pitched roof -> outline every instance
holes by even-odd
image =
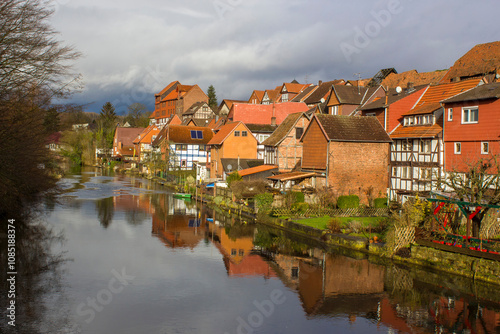
[[[261,166],[257,166],[244,169],[238,171],[238,173],[241,177],[258,173],[272,170],[276,169],[277,171],[278,167],[279,166],[271,165],[259,165]]]
[[[198,110],[204,106],[208,107],[212,111],[207,102],[203,101],[199,101],[201,102],[196,102],[188,109],[181,115],[185,116],[192,115],[196,113]]]
[[[418,114],[420,115],[433,113],[433,112],[442,108],[441,104],[437,102],[432,102],[434,103],[429,103],[423,104],[412,109],[408,112],[402,115],[414,115]]]
[[[117,142],[121,142],[124,146],[128,146],[133,145],[134,140],[137,136],[143,132],[145,128],[135,128],[127,127],[129,128],[121,127],[117,127],[116,129],[115,136],[116,140],[117,138]]]
[[[291,101],[292,102],[305,102],[305,100],[320,86],[312,85],[303,90],[303,91],[295,96]]]
[[[254,90],[251,95],[248,101],[248,103],[252,103],[251,99],[254,94],[255,94],[258,100],[258,103],[262,103],[261,102],[264,96],[265,91],[259,90]],[[243,101],[237,101],[240,102],[245,102]],[[228,106],[229,108],[231,107],[229,106]]]
[[[390,138],[376,117],[372,116],[348,116],[319,114],[315,114],[314,116],[322,128],[328,140],[333,141],[373,142],[391,142]]]
[[[469,79],[471,80],[458,81],[460,82],[447,83],[436,85],[431,85],[423,95],[415,107],[421,106],[423,104],[439,102],[445,99],[456,95],[466,91],[475,87],[480,83],[481,79]]]
[[[368,87],[374,87],[379,86],[384,79],[390,74],[393,73],[397,73],[397,71],[393,68],[388,68],[384,69],[381,69],[367,84]]]
[[[310,104],[320,103],[322,99],[326,99],[329,94],[331,90],[333,85],[339,82],[338,80],[333,80],[335,81],[330,81],[321,83],[318,87],[304,102],[309,105]]]
[[[220,127],[217,132],[208,143],[208,145],[221,145],[230,134],[234,131],[236,127],[244,123],[240,122],[231,122],[233,123],[228,123]]]
[[[287,117],[278,127],[267,139],[262,142],[262,145],[269,146],[277,146],[288,134],[294,127],[297,122],[303,115],[305,116],[306,114],[302,112],[290,114]]]
[[[443,124],[443,117],[441,116],[436,122],[436,123],[431,125],[411,126],[404,126],[400,125],[394,129],[394,130],[390,135],[391,139],[406,138],[434,138],[443,131],[442,122]]]
[[[179,125],[183,122],[182,121],[177,114],[174,114],[170,120],[169,120],[168,124],[171,125]]]
[[[212,139],[214,135],[212,130],[206,127],[190,126],[174,125],[168,126],[168,140],[175,143],[190,144],[207,144]],[[201,131],[202,135],[202,138],[193,138],[192,131]]]
[[[271,102],[276,102],[280,95],[280,90],[278,89],[274,89],[276,90],[267,90],[265,91],[262,99],[264,99],[264,97],[267,93],[267,96]]]
[[[485,75],[489,73],[496,73],[498,68],[500,67],[500,41],[492,42],[491,43],[479,44],[475,46],[455,62],[453,66],[449,70],[447,74],[443,77],[442,82],[449,82],[455,78],[464,78]]]
[[[419,73],[415,70],[411,70],[401,73],[391,73],[382,81],[381,85],[384,87],[396,88],[398,86],[402,88],[408,87],[410,83],[414,86],[417,86],[431,84],[437,84],[443,77],[446,73],[446,71],[442,71],[426,72]]]
[[[360,87],[341,85],[333,85],[333,93],[336,94],[338,101],[342,104],[346,104],[359,105],[363,103],[367,97],[371,96],[378,87],[372,87],[368,88],[364,87]]]
[[[372,102],[367,104],[359,109],[365,111],[383,108],[386,104],[389,105],[396,102],[401,99],[406,97],[417,92],[418,91],[423,88],[421,88],[410,92],[406,91],[399,93],[393,88],[389,88],[387,98],[387,102],[385,98],[385,97],[378,98],[376,99]]]
[[[306,112],[309,108],[305,103],[299,102],[284,102],[282,103],[276,103],[267,105],[259,104],[234,104],[230,112],[228,117],[234,121],[240,121],[244,123],[255,124],[271,124],[271,121],[273,114],[276,119],[276,124],[280,124],[289,114],[299,112]]]
[[[496,82],[494,83],[481,85],[462,93],[449,98],[442,101],[444,103],[460,102],[480,100],[491,99],[500,99],[500,82]]]
[[[250,168],[262,165],[264,164],[264,160],[262,159],[248,159],[228,158],[221,158],[221,163],[225,172],[232,172],[238,169],[238,164],[239,166],[239,170]],[[227,168],[230,164],[231,168]]]
[[[184,126],[188,125],[192,123],[192,125],[197,126],[203,127],[208,125],[211,119],[190,118],[188,118],[183,121],[182,122],[180,125],[184,125]]]
[[[312,84],[301,84],[295,81],[295,83],[284,83],[283,85],[288,93],[293,93],[297,94],[301,92],[307,87],[311,85]]]
[[[272,133],[276,130],[277,126],[276,125],[266,124],[252,124],[246,123],[248,124],[245,124],[252,133]]]
[[[160,128],[157,125],[153,124],[144,129],[144,131],[136,137],[133,143],[135,144],[144,143],[152,143],[153,139],[153,136],[155,136],[160,132]]]
[[[175,90],[178,85],[180,85],[180,82],[178,81],[173,81],[168,85],[159,93],[154,96],[160,96],[160,100],[162,100],[174,90]]]

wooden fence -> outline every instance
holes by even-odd
[[[274,216],[283,216],[306,217],[320,217],[324,216],[341,217],[375,217],[388,216],[390,211],[386,208],[354,208],[342,209],[320,208],[310,208],[304,211],[299,211],[288,208],[274,208],[272,212]]]

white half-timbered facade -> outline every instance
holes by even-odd
[[[417,194],[426,195],[432,190],[436,190],[437,176],[441,174],[444,157],[443,134],[442,120],[443,114],[442,109],[438,104],[432,105],[412,111],[403,117],[403,121],[391,134],[392,141],[390,159],[390,182],[389,199],[402,201],[405,196],[414,196]]]

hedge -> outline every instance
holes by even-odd
[[[376,208],[386,208],[387,206],[387,198],[375,198],[373,204],[375,209]]]
[[[337,207],[341,209],[354,208],[355,208],[359,207],[360,201],[358,196],[356,195],[347,195],[345,196],[339,196],[337,200]]]

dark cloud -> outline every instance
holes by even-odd
[[[254,89],[271,89],[285,81],[313,82],[344,78],[350,80],[355,79],[354,73],[361,73],[362,78],[371,77],[381,68],[394,67],[400,72],[412,69],[427,71],[446,68],[476,44],[498,40],[498,30],[492,28],[499,6],[494,0],[475,2],[457,0],[451,5],[449,1],[373,0],[343,1],[321,0],[264,1],[220,0],[206,1],[198,0],[176,1],[146,0],[126,0],[118,2],[109,0],[59,0],[53,23],[64,41],[74,46],[85,55],[76,65],[86,84],[85,90],[74,97],[72,102],[85,103],[96,101],[88,108],[98,110],[105,101],[115,101],[121,105],[136,102],[145,103],[149,108],[153,108],[153,95],[174,79],[186,84],[197,84],[205,91],[211,83],[216,89],[218,98],[248,99]]]

